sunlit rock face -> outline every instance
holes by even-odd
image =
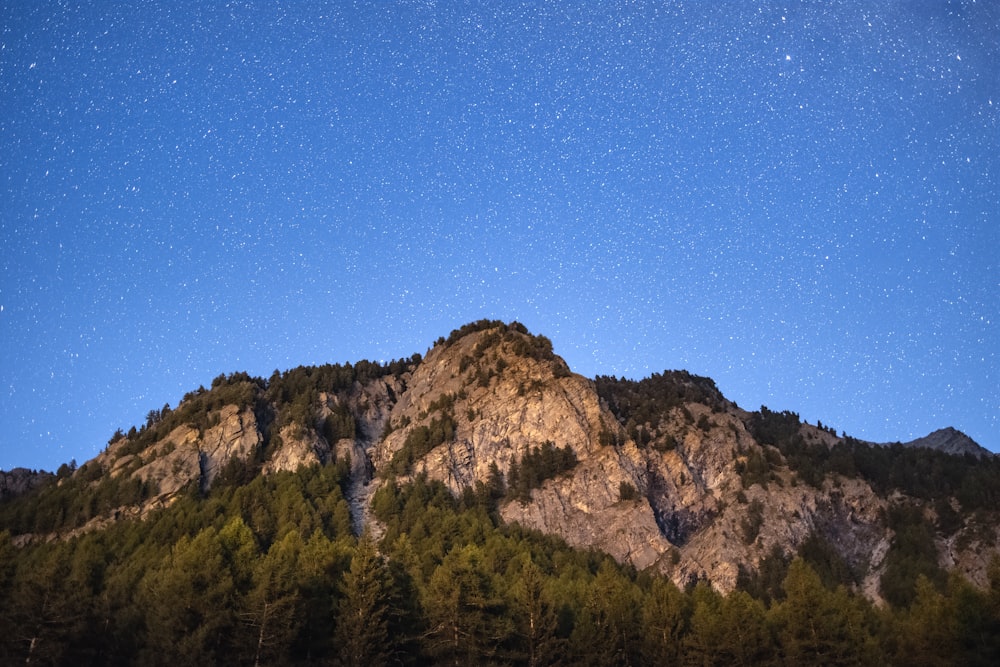
[[[72,531],[72,535],[97,529],[123,517],[141,517],[188,492],[207,493],[221,477],[230,482],[334,462],[349,469],[349,483],[344,489],[356,530],[381,534],[370,512],[374,490],[391,480],[402,484],[418,475],[442,482],[454,495],[493,488],[501,520],[560,537],[574,547],[600,549],[622,562],[666,574],[681,586],[705,578],[721,591],[733,590],[741,576],[752,575],[769,555],[792,556],[807,540],[818,538],[858,575],[862,591],[876,600],[893,534],[886,519],[891,506],[907,498],[879,496],[864,479],[830,473],[807,484],[777,448],[760,442],[754,437],[754,416],[724,398],[711,381],[679,371],[657,374],[656,392],[630,393],[628,381],[605,378],[591,380],[572,373],[545,337],[531,335],[520,324],[476,323],[456,332],[392,373],[358,375],[327,390],[276,399],[267,383],[247,377],[198,394],[148,429],[114,440],[103,453],[74,473],[96,483],[102,477],[140,480],[150,491],[138,505],[117,508]],[[941,564],[985,585],[989,559],[997,550],[997,529],[965,516],[935,543]],[[512,478],[530,456],[546,447],[559,450],[567,463],[522,493],[512,493]],[[977,455],[977,445],[956,430],[946,429],[905,445]],[[830,429],[799,423],[796,415],[794,436],[825,452],[842,442]],[[0,474],[0,495],[21,493],[39,478],[28,470]]]

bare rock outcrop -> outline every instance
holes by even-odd
[[[622,562],[630,563],[640,569],[654,566],[671,551],[672,546],[659,528],[652,508],[645,497],[622,499],[620,492],[622,483],[634,486],[635,480],[621,463],[612,448],[608,447],[581,462],[568,474],[546,482],[541,488],[534,490],[528,503],[515,500],[506,503],[500,510],[504,520],[563,537],[570,545],[582,548],[599,548]]]
[[[680,585],[705,577],[721,590],[733,590],[742,571],[751,572],[775,549],[791,554],[814,533],[831,542],[847,561],[876,576],[889,542],[884,521],[885,503],[861,480],[839,480],[819,489],[799,482],[793,472],[779,467],[772,480],[748,485],[740,474],[740,462],[782,458],[755,441],[747,427],[748,414],[723,400],[710,404],[690,401],[676,406],[657,425],[658,441],[641,448],[628,436],[598,395],[593,381],[566,372],[561,359],[517,353],[529,347],[531,337],[515,331],[478,331],[431,350],[388,417],[394,430],[372,449],[375,470],[386,469],[410,441],[413,431],[446,419],[453,424],[453,435],[415,459],[409,471],[443,482],[456,495],[497,473],[507,477],[513,464],[544,442],[572,448],[578,465],[531,491],[530,500],[508,500],[499,507],[503,520],[560,536],[573,546],[599,549],[640,569],[651,568],[669,575]],[[825,430],[810,427],[806,436],[828,446],[836,439]]]
[[[229,404],[217,413],[217,424],[202,433],[196,428],[187,424],[179,426],[138,456],[138,460],[150,459],[148,463],[137,468],[131,475],[157,486],[160,496],[173,496],[194,481],[203,491],[207,490],[225,465],[232,460],[246,461],[252,457],[262,442],[253,410]],[[135,460],[126,456],[114,461],[112,475],[133,465]]]
[[[35,471],[20,467],[5,471],[0,470],[0,501],[16,497],[24,494],[52,479],[54,474],[44,471]]]
[[[371,457],[377,471],[384,468],[404,445],[411,432],[447,415],[454,423],[454,436],[418,460],[414,471],[442,481],[456,494],[466,487],[487,479],[493,465],[505,476],[513,461],[523,456],[529,449],[547,442],[572,448],[578,459],[583,460],[597,447],[602,428],[615,422],[600,405],[592,381],[566,372],[564,362],[557,358],[541,360],[517,354],[518,342],[528,337],[513,332],[508,339],[490,342],[492,332],[480,332],[463,337],[449,346],[440,345],[432,349],[409,381],[406,393],[401,396],[388,417],[392,425],[406,425],[394,430],[375,447]]]
[[[330,446],[326,441],[321,439],[314,430],[307,430],[296,424],[288,424],[279,431],[281,446],[275,449],[268,460],[264,463],[262,470],[265,475],[280,471],[296,472],[300,467],[320,464],[327,461],[331,452]]]
[[[125,456],[115,462],[111,475],[116,475],[148,457],[151,461],[135,470],[131,475],[148,483],[158,490],[158,496],[168,498],[174,496],[190,483],[202,484],[201,473],[200,435],[197,429],[187,425],[183,425],[176,428],[154,446],[139,456]]]

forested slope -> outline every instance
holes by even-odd
[[[828,426],[804,424],[793,411],[743,410],[725,398],[710,379],[675,370],[640,380],[573,375],[543,336],[532,336],[522,325],[483,321],[462,327],[421,355],[394,362],[300,367],[263,379],[236,372],[148,414],[145,425],[113,434],[104,453],[82,465],[69,464],[0,502],[0,662],[7,664],[470,664],[995,664],[1000,650],[1000,562],[996,558],[1000,467],[995,457],[958,456],[920,447],[878,446],[839,436]]]

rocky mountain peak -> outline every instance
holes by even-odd
[[[602,412],[591,381],[572,374],[563,360],[553,354],[549,339],[531,335],[521,325],[483,324],[476,330],[457,331],[446,341],[439,341],[408,380],[407,389],[390,412],[388,435],[373,450],[372,459],[377,472],[404,476],[420,472],[444,482],[456,493],[488,478],[493,467],[506,476],[512,463],[534,448],[548,442],[560,446],[569,445],[578,457],[585,458],[597,443],[602,423],[613,421]]]
[[[963,455],[968,454],[977,458],[994,457],[993,453],[982,447],[964,433],[951,427],[947,427],[935,431],[923,437],[904,443],[903,447],[919,447],[931,449],[954,455]]]
[[[373,494],[383,484],[405,484],[418,476],[441,483],[457,497],[486,489],[501,520],[561,537],[572,546],[603,550],[625,564],[666,574],[681,586],[704,578],[725,592],[759,571],[770,558],[789,558],[803,549],[817,549],[856,577],[856,583],[875,599],[895,541],[894,511],[903,505],[939,528],[933,547],[942,562],[983,583],[989,556],[997,551],[997,528],[959,515],[955,508],[979,508],[982,482],[966,481],[949,467],[964,464],[943,454],[986,452],[957,430],[944,429],[901,448],[884,448],[837,436],[831,429],[804,424],[794,412],[744,411],[725,398],[712,380],[682,371],[664,371],[638,381],[611,377],[586,378],[571,372],[546,337],[532,334],[520,324],[484,320],[464,326],[438,341],[425,355],[383,365],[368,362],[296,368],[264,380],[241,373],[217,378],[210,389],[191,392],[176,408],[153,412],[144,428],[116,434],[103,454],[77,469],[68,482],[83,490],[110,483],[102,504],[68,521],[73,533],[99,528],[117,517],[142,516],[188,492],[204,494],[218,484],[242,484],[254,477],[332,464],[342,467],[347,482],[341,484],[356,532],[368,527],[379,533],[370,511]],[[941,479],[915,485],[910,471],[946,470]],[[0,476],[0,489],[25,486],[27,476]],[[933,449],[941,459],[930,467],[919,452]],[[934,484],[942,498],[927,495]]]

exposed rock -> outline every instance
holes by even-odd
[[[137,507],[119,508],[72,531],[76,534],[168,505],[190,484],[207,491],[230,461],[257,464],[264,475],[337,460],[351,464],[347,497],[355,530],[382,533],[371,517],[371,497],[390,473],[403,481],[421,473],[444,484],[456,495],[481,482],[507,479],[530,451],[547,443],[572,450],[577,465],[545,481],[525,499],[507,499],[499,505],[501,519],[561,537],[574,547],[603,549],[621,562],[667,574],[680,586],[702,577],[724,592],[735,588],[741,572],[753,572],[771,552],[794,553],[812,534],[820,537],[863,577],[860,589],[877,601],[879,581],[893,537],[885,518],[891,505],[913,499],[880,497],[865,480],[832,474],[806,485],[775,447],[759,443],[752,434],[754,416],[724,399],[710,380],[675,371],[657,377],[665,399],[630,423],[618,403],[641,398],[639,394],[606,394],[607,379],[590,380],[570,372],[545,339],[513,326],[472,329],[432,348],[420,364],[363,382],[330,383],[338,388],[307,394],[311,406],[296,405],[309,423],[295,421],[277,404],[261,407],[268,394],[256,384],[255,405],[224,405],[183,424],[179,417],[138,439],[121,438],[87,466],[89,480],[95,466],[111,477],[130,476],[145,481],[159,491]],[[951,536],[936,536],[940,561],[983,585],[990,557],[997,553],[1000,537],[995,526],[966,516]],[[953,428],[905,444],[982,457],[990,454]],[[797,432],[803,446],[824,451],[841,443],[832,430],[802,423]],[[0,494],[21,492],[42,479],[27,471],[0,473]],[[264,434],[274,432],[263,461]],[[753,476],[745,474],[751,464],[759,469]]]
[[[598,398],[593,381],[560,371],[562,362],[515,354],[517,334],[481,330],[430,351],[388,416],[396,429],[374,447],[371,458],[377,471],[388,467],[413,431],[447,415],[455,421],[454,437],[433,448],[413,464],[412,471],[443,482],[455,493],[489,479],[493,465],[504,477],[531,447],[548,442],[570,446],[579,460],[576,467],[532,491],[530,502],[508,501],[500,509],[502,519],[563,537],[572,546],[602,549],[622,562],[667,573],[679,586],[703,577],[725,592],[734,588],[741,570],[753,571],[774,548],[791,555],[814,533],[824,539],[857,571],[865,573],[864,590],[877,599],[878,580],[893,535],[884,522],[887,505],[864,480],[831,477],[818,489],[803,483],[788,468],[772,466],[772,481],[745,488],[736,465],[752,456],[769,460],[782,458],[778,451],[758,444],[747,429],[749,414],[718,397],[711,405],[689,401],[672,409],[656,427],[658,440],[645,448],[637,447]],[[800,432],[805,442],[833,448],[840,440],[828,429],[803,424]],[[626,501],[619,497],[623,485],[634,486],[640,497]],[[747,511],[753,503],[760,515],[751,531],[747,526]],[[952,432],[938,438],[953,443],[958,437]]]
[[[20,467],[5,471],[0,470],[0,501],[22,495],[53,478],[54,474],[44,471],[35,471]]]
[[[456,423],[454,439],[436,448],[420,461],[415,470],[445,483],[456,494],[479,480],[486,481],[493,463],[506,476],[513,459],[522,457],[532,446],[539,446],[548,441],[560,446],[569,445],[581,461],[597,446],[603,425],[616,425],[613,419],[600,405],[592,382],[576,375],[556,376],[554,369],[565,362],[546,363],[513,354],[507,343],[477,351],[477,347],[490,333],[480,332],[463,337],[451,345],[434,347],[415,372],[389,417],[392,424],[409,424],[390,433],[371,453],[376,470],[387,465],[415,428],[428,425],[442,410],[430,410],[434,404],[451,399],[449,410]]]
[[[329,457],[331,450],[329,444],[323,440],[312,430],[307,430],[297,424],[291,424],[283,427],[280,432],[281,446],[274,451],[268,460],[264,464],[262,472],[268,474],[280,471],[288,471],[293,472],[302,467],[324,463]]]
[[[548,482],[532,493],[531,503],[524,504],[516,500],[506,503],[500,511],[504,520],[563,537],[569,544],[582,548],[596,547],[607,552],[620,561],[630,563],[641,569],[656,565],[672,546],[659,529],[652,509],[646,499],[621,500],[619,494],[621,482],[635,484],[610,447],[577,465],[570,473]]]
[[[256,422],[256,418],[252,410],[233,405],[222,407],[217,414],[218,423],[203,433],[189,425],[180,425],[137,457],[126,456],[115,460],[111,468],[112,475],[119,474],[136,463],[149,459],[149,463],[137,468],[131,475],[157,486],[160,496],[171,497],[191,483],[197,483],[201,490],[206,491],[224,466],[232,459],[246,461],[252,457],[262,441]]]
[[[205,432],[200,444],[201,483],[204,490],[209,488],[217,475],[228,462],[233,459],[243,462],[250,460],[262,443],[262,438],[257,426],[257,421],[253,410],[240,406],[230,405],[224,407],[220,412],[218,424]]]
[[[132,475],[155,486],[160,497],[172,497],[193,481],[201,484],[201,470],[199,440],[200,436],[196,429],[186,425],[175,428],[162,442],[158,443],[154,450],[157,454],[149,463],[135,470]],[[122,469],[119,465],[127,461],[127,465],[132,465],[133,461],[142,462],[142,457],[126,457],[115,463],[112,474]]]

